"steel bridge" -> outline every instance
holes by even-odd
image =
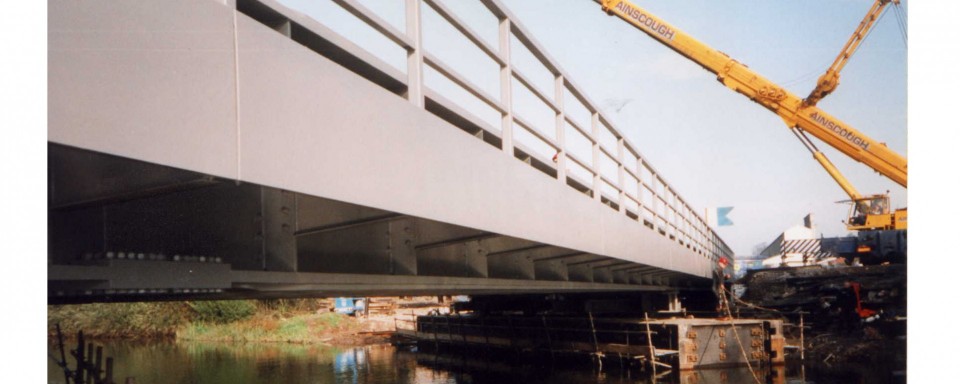
[[[333,0],[339,16],[362,26],[400,53],[388,59],[304,9],[294,9],[274,0],[174,0],[162,2],[92,1],[50,1],[48,20],[48,152],[49,206],[48,299],[50,303],[201,298],[241,298],[349,295],[465,294],[634,291],[673,292],[705,285],[715,258],[732,253],[720,239],[611,122],[499,0],[479,0],[493,33],[483,34],[456,9],[440,0],[402,0],[402,28],[354,0]],[[428,17],[462,42],[456,51],[431,50]],[[546,81],[538,81],[528,68],[538,68]]]

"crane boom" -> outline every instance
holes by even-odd
[[[802,99],[721,52],[708,46],[645,10],[626,0],[594,0],[601,4],[604,11],[619,17],[678,53],[689,59],[715,75],[721,83],[780,116],[788,126],[810,134],[853,159],[863,163],[903,187],[907,187],[907,162],[905,158],[824,111],[814,105],[807,105]]]
[[[840,53],[824,74],[820,76],[815,87],[803,102],[808,106],[816,105],[818,101],[833,92],[839,84],[839,74],[850,58],[867,36],[872,26],[879,18],[886,6],[891,2],[899,5],[899,0],[875,0],[875,1],[856,29],[842,49]]]

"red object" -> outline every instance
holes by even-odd
[[[725,257],[722,256],[718,261],[718,263],[725,266],[726,265],[729,263],[729,260]]]
[[[854,291],[855,296],[857,305],[856,310],[861,319],[867,318],[877,313],[876,311],[870,309],[862,308],[860,294],[860,284],[855,282],[850,282],[849,284]]]

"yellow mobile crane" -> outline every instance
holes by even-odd
[[[853,203],[847,222],[848,230],[901,230],[907,228],[907,209],[899,209],[891,213],[888,196],[884,194],[864,196],[857,191],[806,135],[808,133],[857,161],[865,164],[903,187],[907,187],[907,162],[905,158],[863,134],[817,107],[816,102],[834,90],[839,82],[839,72],[856,49],[884,6],[892,0],[878,0],[828,71],[818,81],[817,87],[807,99],[802,99],[721,52],[706,45],[627,0],[594,0],[600,3],[604,11],[621,18],[668,47],[716,75],[719,82],[780,116],[790,129],[812,153],[815,158],[848,195]]]
[[[801,131],[793,129],[794,133],[834,179],[851,198],[851,211],[847,221],[847,226],[849,230],[893,229],[898,230],[907,228],[907,209],[898,209],[891,215],[889,211],[889,197],[885,195],[862,196],[839,172]],[[834,91],[839,84],[839,76],[840,72],[869,33],[874,23],[879,19],[887,5],[892,3],[898,6],[901,0],[876,0],[844,46],[839,54],[824,74],[819,77],[815,87],[803,102],[803,106],[808,107],[815,106],[817,102]],[[860,250],[865,252],[870,251],[869,246],[864,246]]]

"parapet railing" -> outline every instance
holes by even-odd
[[[337,32],[308,6],[295,5],[296,9],[283,5],[295,0],[235,0],[238,10],[465,131],[589,197],[628,217],[710,260],[734,253],[616,127],[499,0],[478,0],[488,14],[479,16],[472,12],[467,16],[495,21],[495,39],[486,38],[452,7],[463,7],[464,2],[446,2],[439,0],[402,0],[402,30],[356,0],[329,0],[325,5],[336,7],[338,15],[320,14],[337,21],[360,22],[360,30],[377,36],[365,40]],[[443,38],[461,40],[453,57],[447,50],[429,51],[424,44],[424,38],[438,38],[424,31],[424,14],[443,23]]]

